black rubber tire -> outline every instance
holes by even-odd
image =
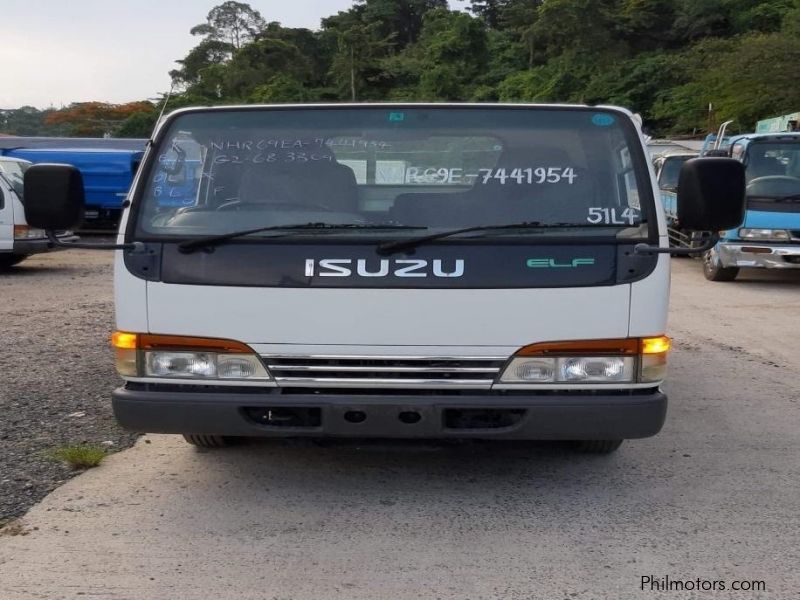
[[[582,440],[577,443],[578,452],[579,451],[586,454],[609,454],[615,451],[620,447],[624,440]]]
[[[716,261],[713,258],[710,250],[703,255],[703,272],[706,279],[715,282],[727,282],[734,281],[739,273],[739,267],[723,267]]]
[[[227,438],[219,435],[203,434],[184,434],[183,436],[186,442],[200,448],[220,448],[228,446],[229,442]]]
[[[0,254],[0,270],[6,269],[14,266],[18,264],[28,257],[28,255],[10,254]]]

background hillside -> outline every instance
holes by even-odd
[[[285,28],[243,3],[228,1],[211,10],[205,21],[192,29],[199,43],[170,74],[176,88],[167,108],[197,104],[272,102],[403,101],[513,101],[609,103],[623,105],[641,113],[650,132],[659,135],[691,135],[714,129],[721,120],[735,119],[733,130],[750,130],[757,119],[800,110],[800,87],[797,82],[800,59],[800,0],[472,0],[469,13],[448,9],[447,0],[358,0],[350,9],[323,19],[320,30]],[[23,135],[103,135],[147,137],[161,107],[146,101],[117,106],[87,101],[59,110],[40,110],[30,107],[0,112],[0,132]]]

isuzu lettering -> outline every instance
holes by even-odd
[[[253,106],[183,109],[164,118],[147,150],[123,213],[116,254],[115,277],[117,329],[113,336],[117,368],[126,383],[113,393],[113,409],[122,426],[140,432],[182,433],[194,444],[214,447],[236,436],[535,439],[572,440],[586,451],[611,452],[625,439],[655,435],[664,422],[668,400],[659,387],[665,376],[670,340],[666,338],[670,252],[664,215],[637,118],[620,108],[556,105],[369,104]],[[727,157],[687,161],[678,189],[684,227],[716,231],[742,222],[744,177],[741,164]],[[50,231],[81,219],[80,174],[68,166],[35,165],[25,177],[29,219]]]

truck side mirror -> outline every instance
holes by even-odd
[[[677,205],[678,221],[683,229],[694,231],[718,231],[734,228],[744,221],[746,201],[745,169],[743,163],[731,158],[709,157],[688,160],[680,170],[677,194]]]
[[[636,254],[698,255],[714,247],[719,239],[718,231],[735,228],[744,221],[746,204],[745,169],[743,164],[733,158],[711,157],[703,157],[689,160],[683,164],[679,176],[677,191],[677,211],[678,221],[682,229],[693,231],[708,231],[712,233],[701,246],[686,248],[674,248],[638,244],[633,248]]]
[[[82,174],[75,166],[60,164],[35,164],[28,168],[24,177],[24,198],[25,218],[29,226],[50,231],[75,229],[83,222],[85,197]]]

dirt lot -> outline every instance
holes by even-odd
[[[108,394],[119,382],[110,360],[111,355],[106,341],[113,325],[111,252],[69,251],[35,257],[6,272],[0,272],[0,419],[0,523],[20,514],[73,474],[67,467],[48,458],[47,453],[57,447],[85,442],[115,449],[129,446],[135,437],[120,430],[112,420]]]
[[[664,431],[654,438],[629,442],[611,457],[578,456],[557,445],[337,445],[329,449],[288,442],[257,443],[221,451],[198,453],[176,436],[146,436],[134,447],[59,488],[27,514],[13,536],[0,536],[0,596],[1,600],[78,598],[153,599],[206,597],[280,600],[346,598],[563,599],[636,598],[795,598],[800,587],[800,403],[800,273],[758,273],[728,285],[705,282],[698,261],[674,260],[671,332],[677,343],[666,388],[671,408]],[[63,441],[87,439],[124,445],[130,438],[119,433],[109,419],[107,395],[116,382],[103,341],[110,327],[110,255],[75,252],[33,259],[21,273],[0,276],[0,372],[2,501],[13,489],[11,507],[37,497],[67,474],[36,454]],[[723,581],[727,591],[657,593],[639,589],[643,575],[658,579]],[[730,592],[734,580],[764,581],[766,591]],[[32,492],[25,497],[16,479],[32,483]]]

